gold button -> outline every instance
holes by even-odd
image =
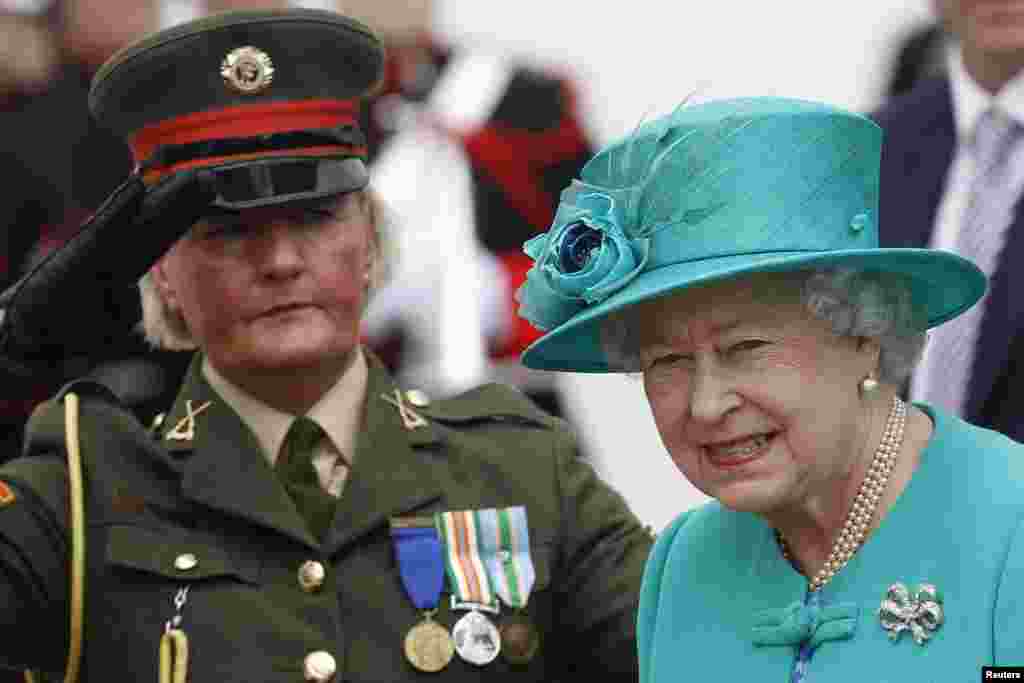
[[[336,672],[336,662],[334,657],[326,651],[314,651],[306,656],[303,663],[304,680],[319,683],[326,683],[332,680]]]
[[[314,592],[318,590],[322,587],[326,574],[324,566],[320,562],[310,560],[302,563],[298,571],[298,581],[301,588],[306,592]]]
[[[182,554],[176,557],[174,564],[175,568],[181,571],[188,571],[194,568],[198,565],[198,560],[194,554],[186,553],[187,554]]]
[[[406,392],[406,398],[411,405],[418,408],[424,408],[430,405],[431,400],[427,394],[421,390],[414,389]]]

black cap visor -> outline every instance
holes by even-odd
[[[213,186],[215,197],[210,206],[221,209],[238,210],[283,204],[295,201],[321,198],[351,192],[365,188],[369,180],[367,168],[362,160],[354,157],[338,158],[270,158],[202,169]]]

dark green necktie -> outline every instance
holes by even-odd
[[[294,420],[287,433],[275,468],[285,488],[295,503],[298,510],[306,520],[309,528],[316,538],[321,541],[332,522],[337,500],[323,489],[312,461],[315,448],[326,435],[322,428],[314,421],[306,417],[299,417]]]

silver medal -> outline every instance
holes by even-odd
[[[484,666],[493,661],[500,653],[501,641],[498,629],[486,616],[475,610],[469,612],[458,621],[453,628],[453,639],[456,651],[463,660],[478,666]]]

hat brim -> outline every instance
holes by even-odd
[[[239,210],[272,206],[339,195],[363,189],[368,185],[369,175],[363,160],[357,157],[333,158],[270,158],[207,168],[216,194],[211,206],[220,209]]]
[[[212,194],[205,213],[212,215],[224,212],[283,205],[346,194],[367,188],[370,175],[363,160],[357,157],[298,157],[272,157],[191,169],[171,174],[159,180],[154,187],[160,187],[172,182],[184,173],[205,175],[204,184]]]
[[[923,249],[877,249],[816,252],[777,252],[728,256],[668,265],[642,273],[624,288],[607,299],[582,311],[529,346],[520,358],[524,365],[534,369],[593,373],[620,372],[620,368],[610,367],[601,344],[601,327],[606,316],[632,305],[706,284],[762,272],[785,272],[819,268],[839,267],[896,273],[908,276],[913,300],[925,310],[928,328],[933,327],[962,314],[984,295],[987,279],[974,263],[951,252]]]

